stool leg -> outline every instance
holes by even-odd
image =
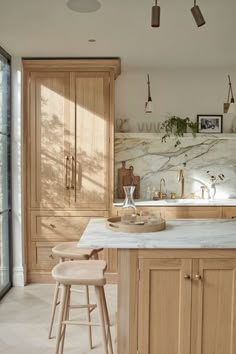
[[[103,303],[103,307],[104,311],[105,321],[107,325],[107,331],[108,343],[110,351],[110,354],[113,354],[112,340],[111,338],[110,327],[110,323],[108,311],[107,306],[105,294],[104,289],[104,287],[101,287],[101,291]]]
[[[86,286],[86,304],[88,305],[87,312],[87,316],[88,322],[91,322],[91,315],[89,306],[90,302],[89,295],[89,288],[90,287]],[[88,326],[88,330],[89,340],[90,349],[92,349],[93,348],[92,343],[92,330],[91,326]]]
[[[104,317],[103,302],[101,290],[101,287],[97,286],[95,286],[95,290],[96,294],[98,308],[99,312],[99,316],[102,332],[103,342],[104,346],[105,354],[109,354],[108,351],[107,343],[106,332]]]
[[[68,320],[69,320],[70,302],[71,290],[71,286],[68,285],[66,288],[66,297],[64,311],[63,317],[63,321]],[[63,325],[62,327],[61,340],[61,344],[59,353],[62,354],[63,354],[64,349],[64,345],[66,330],[66,325]]]
[[[58,324],[56,340],[56,347],[55,354],[58,354],[59,352],[60,343],[62,334],[62,329],[63,325],[62,323],[65,311],[65,307],[67,291],[67,287],[63,284],[61,285],[62,289],[61,294],[61,298],[59,310]]]
[[[49,332],[48,339],[49,339],[53,338],[51,337],[53,325],[55,317],[56,308],[58,299],[59,289],[60,284],[57,281],[56,284],[54,292],[54,296],[53,301],[51,314],[49,328]]]

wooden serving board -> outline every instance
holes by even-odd
[[[164,219],[161,219],[159,223],[155,224],[148,224],[146,223],[142,225],[121,223],[121,217],[113,217],[106,220],[106,227],[111,230],[117,232],[139,233],[157,232],[158,231],[164,230],[166,227],[166,223]]]
[[[134,195],[134,199],[139,199],[140,197],[140,176],[134,176],[134,169],[132,165],[128,168],[125,167],[125,161],[122,161],[122,167],[118,169],[118,186],[117,197],[121,199],[125,199],[125,193],[123,187],[124,186],[132,185],[135,186]]]

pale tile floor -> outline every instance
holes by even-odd
[[[0,303],[0,354],[53,354],[55,350],[55,337],[48,341],[48,327],[54,288],[54,284],[31,284],[24,287],[18,287],[12,288],[8,294],[4,297]],[[87,330],[87,326],[67,326],[64,354],[104,354],[102,343],[101,327],[93,327],[93,340],[94,350],[89,350]],[[117,310],[117,286],[106,284],[105,290],[110,318],[112,325],[111,330],[114,348],[115,346],[115,314]],[[71,311],[72,317],[80,320],[87,318],[84,310],[75,309]],[[82,302],[83,294],[73,293],[73,304]],[[93,320],[97,321],[97,309],[92,314]],[[94,299],[94,292],[91,288],[91,298]]]

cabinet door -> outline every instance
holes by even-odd
[[[65,160],[69,150],[69,73],[45,72],[34,72],[30,74],[29,105],[29,119],[28,126],[30,134],[29,138],[28,151],[30,159],[30,190],[28,194],[30,199],[30,206],[40,208],[64,208],[69,206],[69,189],[66,188],[66,162],[69,168],[69,161]]]
[[[236,207],[223,207],[223,213],[222,217],[225,218],[230,218],[235,219],[236,217]]]
[[[193,324],[197,324],[196,333],[192,333],[193,337],[191,354],[236,354],[236,291],[235,287],[236,281],[236,259],[203,259],[199,261],[199,274],[202,279],[194,280],[195,276],[193,274]]]
[[[73,201],[76,208],[82,209],[107,210],[109,205],[109,189],[111,192],[110,179],[110,161],[109,140],[110,94],[109,73],[76,72],[71,74],[71,101],[75,103],[75,126],[71,126],[71,132],[75,132],[75,153],[72,157],[72,176],[74,192]]]
[[[190,354],[190,323],[191,301],[191,275],[192,261],[188,259],[142,259],[140,263],[139,297],[138,320],[138,352],[142,354]]]

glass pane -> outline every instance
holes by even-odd
[[[10,169],[9,162],[10,164],[9,155],[9,150],[10,152],[9,145],[10,141],[9,137],[0,134],[0,212],[5,210],[9,208],[10,207],[9,202],[10,190],[10,178],[9,173]]]
[[[10,133],[10,67],[9,62],[0,52],[0,133]]]
[[[10,282],[10,271],[9,266],[10,268],[9,249],[10,248],[9,241],[9,214],[10,213],[6,212],[1,215],[0,216],[0,295],[2,291]]]

